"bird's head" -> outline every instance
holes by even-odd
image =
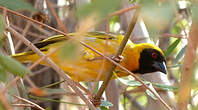
[[[166,74],[167,72],[166,68],[166,64],[164,63],[166,63],[165,59],[164,54],[161,49],[156,46],[152,44],[146,43],[141,43],[143,44],[138,44],[134,47],[138,48],[135,50],[138,50],[140,54],[139,55],[139,68],[136,70],[132,72],[137,73],[143,74],[153,72],[159,71]]]

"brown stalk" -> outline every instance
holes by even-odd
[[[14,96],[14,97],[22,101],[34,106],[36,108],[40,110],[45,110],[45,109],[34,103],[26,99],[19,97],[15,95]]]
[[[193,70],[196,56],[196,52],[198,44],[198,36],[197,38],[198,32],[198,24],[197,19],[193,19],[191,28],[189,38],[186,40],[188,40],[187,49],[184,58],[184,63],[182,69],[181,76],[181,80],[179,85],[178,100],[178,109],[181,110],[187,110],[187,105],[188,105],[191,93],[191,85],[193,74]]]
[[[130,38],[130,35],[133,29],[134,28],[139,14],[140,8],[138,8],[135,13],[133,18],[132,19],[132,20],[127,30],[127,32],[124,37],[117,52],[115,56],[115,58],[118,58],[119,60],[119,57],[122,53],[126,44],[127,43],[129,38]],[[116,67],[117,66],[113,64],[110,69],[107,75],[104,80],[104,81],[101,86],[98,92],[95,96],[94,98],[97,100],[100,100],[101,97],[111,78],[113,74],[113,72]]]
[[[124,67],[122,66],[121,65],[110,58],[106,56],[103,55],[103,54],[89,46],[84,43],[85,42],[79,41],[81,45],[82,45],[88,48],[94,52],[100,55],[111,62],[119,67],[124,70],[131,75],[138,81],[142,84],[143,84],[144,87],[149,90],[158,98],[161,103],[169,109],[171,108],[159,97],[159,96],[155,94],[156,93],[145,84],[144,83],[141,79],[131,72]],[[50,29],[56,32],[64,35],[69,38],[71,37],[67,36],[68,35],[60,31],[55,29],[55,28],[49,26],[37,21],[23,15],[11,10],[7,9],[7,13],[8,12],[21,17],[25,19],[29,20],[37,24],[41,25]],[[61,70],[60,69],[61,73],[65,73]],[[29,41],[27,44],[28,46],[28,43],[32,45]],[[3,9],[3,7],[0,7],[0,9]],[[59,68],[54,68],[57,69],[59,70]],[[64,74],[63,77],[65,77]]]
[[[65,72],[54,63],[51,59],[47,57],[45,60],[61,77],[65,80],[66,80],[66,81],[70,86],[81,98],[88,106],[91,110],[96,110],[96,109],[92,103],[88,100],[79,88],[77,88],[75,83],[67,76]],[[36,53],[41,57],[45,57],[45,54],[44,54],[29,41],[25,39],[22,35],[17,32],[12,28],[11,27],[7,27],[8,30],[16,37],[21,40]]]
[[[68,31],[66,27],[65,28],[64,24],[59,18],[54,8],[53,7],[52,3],[48,0],[46,0],[46,2],[52,13],[52,14],[55,18],[58,24],[59,28],[61,28],[62,29],[64,33],[68,33]]]
[[[110,14],[109,15],[108,17],[110,18],[114,16],[119,15],[121,14],[129,11],[140,7],[139,5],[135,5],[133,6],[132,6],[128,8],[122,9],[114,12]]]

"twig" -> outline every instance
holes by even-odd
[[[18,92],[20,95],[20,96],[25,98],[28,99],[28,98],[25,86],[23,82],[23,79],[22,78],[18,79],[20,80],[18,84],[17,85]],[[10,32],[7,32],[7,36],[9,43],[10,51],[11,49],[11,54],[14,55],[15,53],[14,45],[13,42]],[[7,10],[5,7],[4,9],[3,12],[4,10],[4,15],[6,23],[9,27],[10,24],[8,18],[7,14],[6,16]],[[5,90],[8,88],[3,89]],[[28,110],[30,110],[29,107]],[[30,81],[31,83],[31,80]]]
[[[70,86],[81,98],[88,106],[91,110],[96,110],[96,109],[92,103],[87,99],[81,91],[77,88],[75,83],[67,76],[65,72],[56,65],[51,59],[47,57],[45,60],[61,77],[65,80],[66,80],[66,81]],[[21,40],[36,53],[41,57],[45,57],[45,54],[44,54],[30,42],[24,38],[23,37],[23,36],[10,27],[7,27],[8,30],[15,35],[15,37],[19,38]]]
[[[46,0],[46,2],[52,13],[52,14],[55,18],[58,24],[59,28],[60,28],[64,31],[62,32],[68,33],[68,31],[66,27],[65,28],[64,24],[59,18],[56,12],[53,7],[51,2],[48,0]]]
[[[40,110],[45,110],[45,109],[34,103],[30,101],[23,98],[19,97],[15,95],[12,96],[22,101],[32,105],[36,108]]]
[[[33,105],[29,104],[12,104],[13,106],[26,107],[32,107],[37,108]]]
[[[168,37],[173,37],[177,38],[188,39],[183,35],[179,35],[166,33],[162,33],[164,34],[161,34],[161,36]]]
[[[109,15],[108,17],[110,18],[114,16],[119,15],[123,13],[127,12],[131,10],[136,9],[140,7],[139,5],[133,5],[135,6],[131,6],[131,7],[119,10],[110,14]]]
[[[43,35],[31,32],[28,32],[27,34],[37,38],[40,38],[45,39],[49,37]],[[14,25],[10,24],[10,26],[17,30],[17,31],[22,32],[24,30]]]
[[[115,58],[118,58],[122,53],[126,44],[127,43],[129,38],[130,38],[130,35],[135,25],[139,14],[140,8],[138,8],[135,13],[133,18],[132,19],[132,20],[127,31],[127,32],[124,37],[117,52],[115,56]],[[107,75],[104,80],[104,81],[101,86],[98,92],[95,96],[94,98],[97,100],[99,100],[101,97],[104,91],[108,84],[108,83],[110,80],[113,74],[113,72],[116,67],[117,66],[113,64],[110,69]]]
[[[134,74],[124,67],[122,66],[121,65],[110,58],[104,55],[98,51],[87,45],[83,42],[81,41],[79,41],[81,45],[85,46],[86,47],[99,55],[100,55],[106,59],[119,67],[124,70],[135,78],[135,80],[139,81],[145,88],[149,90],[158,98],[160,102],[168,108],[170,109],[170,108],[159,96],[155,94],[156,93],[145,84],[144,83],[139,77]],[[7,9],[7,11],[18,16],[23,17],[23,18],[31,21],[37,24],[41,25],[50,29],[60,34],[62,34],[69,38],[70,38],[68,35],[63,32],[60,31],[55,29],[55,28],[49,26],[37,21],[23,15],[11,10]],[[28,41],[27,45],[29,44],[33,45],[29,42]],[[0,9],[3,9],[3,7],[0,7]],[[65,72],[61,71],[61,74]],[[58,70],[59,70],[59,68],[55,68]],[[65,77],[64,75],[63,77]]]

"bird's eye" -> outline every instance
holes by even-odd
[[[157,55],[154,51],[152,54],[152,58],[156,59],[157,57]]]

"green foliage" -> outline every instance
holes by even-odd
[[[169,24],[171,20],[173,17],[173,11],[174,13],[173,7],[174,7],[172,3],[168,0],[166,2],[162,2],[155,0],[143,0],[140,2],[142,7],[141,14],[142,18],[143,16],[143,20],[144,20],[147,27],[149,33],[152,39],[155,41],[157,40],[156,36],[159,35],[160,31],[164,30]]]
[[[177,46],[181,40],[179,37],[178,39],[173,42],[167,49],[164,53],[166,58],[167,57],[173,52],[173,51]]]
[[[0,38],[2,36],[4,31],[5,31],[5,24],[4,26],[5,21],[3,17],[4,16],[0,14]]]
[[[97,19],[103,19],[110,13],[111,13],[120,6],[121,0],[94,0],[89,4],[87,4],[83,6],[77,10],[77,14],[79,17],[83,17],[87,16],[91,14],[94,14],[99,15],[100,18]]]
[[[116,26],[116,24],[120,24],[119,21],[119,17],[117,16],[115,16],[111,18],[110,21],[109,25],[110,29],[110,32],[112,32],[116,33],[118,30]]]
[[[79,51],[79,46],[77,42],[73,41],[69,42],[66,42],[61,49],[60,53],[60,57],[63,59],[66,59],[64,58],[69,59],[73,59],[77,57],[78,49]]]
[[[186,46],[187,48],[186,44],[179,52],[176,57],[173,61],[173,63],[176,63],[183,57],[186,50]]]
[[[51,99],[49,98],[41,97],[30,95],[29,96],[30,98],[40,100],[52,102],[63,103],[74,105],[83,106],[87,106],[85,104],[81,104],[77,103],[69,102],[58,100]]]
[[[52,110],[50,109],[52,108],[49,107],[45,108],[45,110]]]
[[[148,95],[155,100],[159,100],[153,95],[154,94],[150,92],[150,90],[146,89],[146,94]]]
[[[114,105],[110,102],[102,100],[101,103],[100,107],[101,106],[112,106]]]
[[[0,101],[0,110],[6,110],[2,104]]]
[[[198,3],[196,2],[197,3],[193,3],[192,8],[192,17],[198,24],[198,14],[197,16],[198,10]]]
[[[28,70],[30,69],[28,69],[20,63],[13,59],[7,56],[4,56],[1,52],[0,54],[0,64],[3,68],[5,70],[14,74],[14,75],[22,77],[23,76],[28,73],[32,73]]]
[[[110,110],[108,108],[104,106],[100,106],[100,109],[103,110]]]
[[[4,68],[0,65],[0,81],[5,82],[6,82],[8,78],[6,77],[8,77]]]
[[[167,85],[157,83],[153,83],[146,81],[142,81],[146,84],[151,84],[156,87],[161,88],[159,89],[171,91],[179,89],[178,88],[178,87]],[[132,87],[141,86],[143,85],[138,81],[134,80],[124,80],[120,78],[119,77],[119,81],[120,81],[124,84],[128,86],[134,86]]]
[[[0,0],[0,6],[2,6],[12,10],[24,10],[35,11],[37,10],[33,8],[33,6],[23,0]]]

